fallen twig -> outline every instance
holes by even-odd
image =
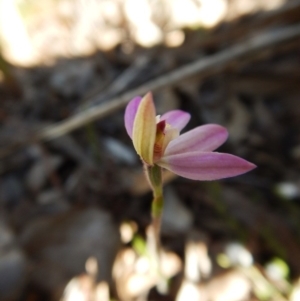
[[[38,140],[48,141],[62,136],[91,122],[108,115],[117,110],[125,106],[131,99],[137,95],[142,95],[150,91],[154,91],[176,83],[194,75],[204,74],[207,76],[226,68],[232,62],[245,56],[263,49],[271,48],[280,43],[286,42],[300,37],[300,24],[287,27],[258,35],[234,46],[224,50],[211,56],[202,58],[196,61],[167,74],[159,77],[131,90],[113,98],[104,103],[91,107],[64,120],[49,126],[36,133],[32,138],[33,141],[40,141]],[[0,158],[9,154],[12,147],[9,146],[4,149],[0,150]],[[22,146],[19,143],[18,147]]]
[[[214,55],[208,57],[202,58],[195,62],[189,64],[165,75],[161,76],[125,93],[111,99],[105,103],[88,109],[73,116],[63,121],[50,126],[42,130],[39,134],[40,139],[45,140],[50,140],[63,135],[80,127],[90,122],[103,117],[125,106],[129,100],[138,95],[142,95],[150,91],[154,91],[160,89],[196,74],[202,73],[211,74],[218,70],[226,67],[229,63],[250,53],[267,48],[294,38],[300,37],[300,25],[297,25],[262,34],[248,40]]]

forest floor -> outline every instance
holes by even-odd
[[[127,300],[202,300],[207,301],[300,300],[300,84],[300,1],[290,1],[272,11],[262,11],[242,16],[209,29],[199,28],[182,30],[178,35],[184,34],[184,43],[176,47],[157,45],[147,49],[128,39],[108,50],[78,57],[51,59],[45,64],[32,67],[18,67],[1,60],[0,99],[0,300],[21,300],[28,301],[51,300]],[[165,173],[165,207],[162,228],[162,241],[165,252],[163,264],[168,282],[167,288],[161,288],[148,258],[147,229],[151,221],[150,210],[152,196],[139,159],[125,130],[123,117],[126,103],[136,95],[143,95],[152,90],[159,114],[172,109],[183,109],[193,116],[185,131],[203,124],[212,123],[223,125],[229,132],[229,139],[218,151],[234,154],[256,164],[256,169],[242,176],[213,182],[197,182],[178,177],[168,172]]]

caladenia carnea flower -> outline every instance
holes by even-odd
[[[152,215],[152,223],[148,230],[148,238],[152,237],[151,242],[152,256],[155,268],[161,277],[160,262],[161,255],[160,238],[160,229],[163,206],[163,195],[162,168],[167,169],[180,176],[194,180],[215,180],[239,175],[254,169],[255,165],[243,159],[233,155],[224,153],[212,152],[225,142],[228,136],[227,130],[223,127],[215,124],[211,124],[200,126],[181,135],[180,132],[186,125],[190,119],[190,114],[180,110],[169,111],[161,116],[156,116],[156,111],[151,92],[142,97],[136,97],[130,101],[126,108],[125,115],[125,126],[128,134],[131,138],[136,151],[140,157],[144,164],[147,176],[153,191],[153,199],[151,211]]]
[[[239,175],[247,172],[255,168],[255,165],[239,157],[230,154],[214,152],[212,152],[227,140],[228,134],[227,130],[222,126],[214,124],[209,124],[197,127],[181,135],[180,132],[186,125],[190,119],[190,114],[180,110],[169,111],[161,116],[156,116],[156,111],[151,92],[142,97],[137,97],[130,101],[126,108],[125,115],[125,126],[128,134],[131,138],[136,151],[144,163],[146,167],[157,166],[167,169],[180,176],[194,180],[215,180]]]

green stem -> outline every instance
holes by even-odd
[[[152,166],[146,167],[148,179],[153,190],[153,199],[151,208],[152,222],[153,232],[154,236],[155,250],[155,255],[156,263],[160,272],[160,260],[161,248],[160,235],[161,223],[163,208],[163,201],[164,203],[163,194],[162,171],[160,167],[156,165]]]
[[[152,217],[155,218],[161,216],[163,208],[163,199],[162,178],[162,172],[160,167],[156,165],[148,167],[147,166],[148,176],[149,180],[153,190],[153,195],[154,199],[153,200],[151,209]]]

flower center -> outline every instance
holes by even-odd
[[[154,147],[153,154],[154,162],[160,159],[163,154],[163,148],[165,135],[164,131],[166,126],[166,122],[164,119],[163,121],[159,121],[156,125],[156,135]]]
[[[164,153],[166,148],[170,142],[172,140],[179,136],[179,131],[175,128],[174,128],[164,120],[160,121],[158,121],[156,125],[156,135],[153,153],[153,161],[156,162],[162,157]]]

